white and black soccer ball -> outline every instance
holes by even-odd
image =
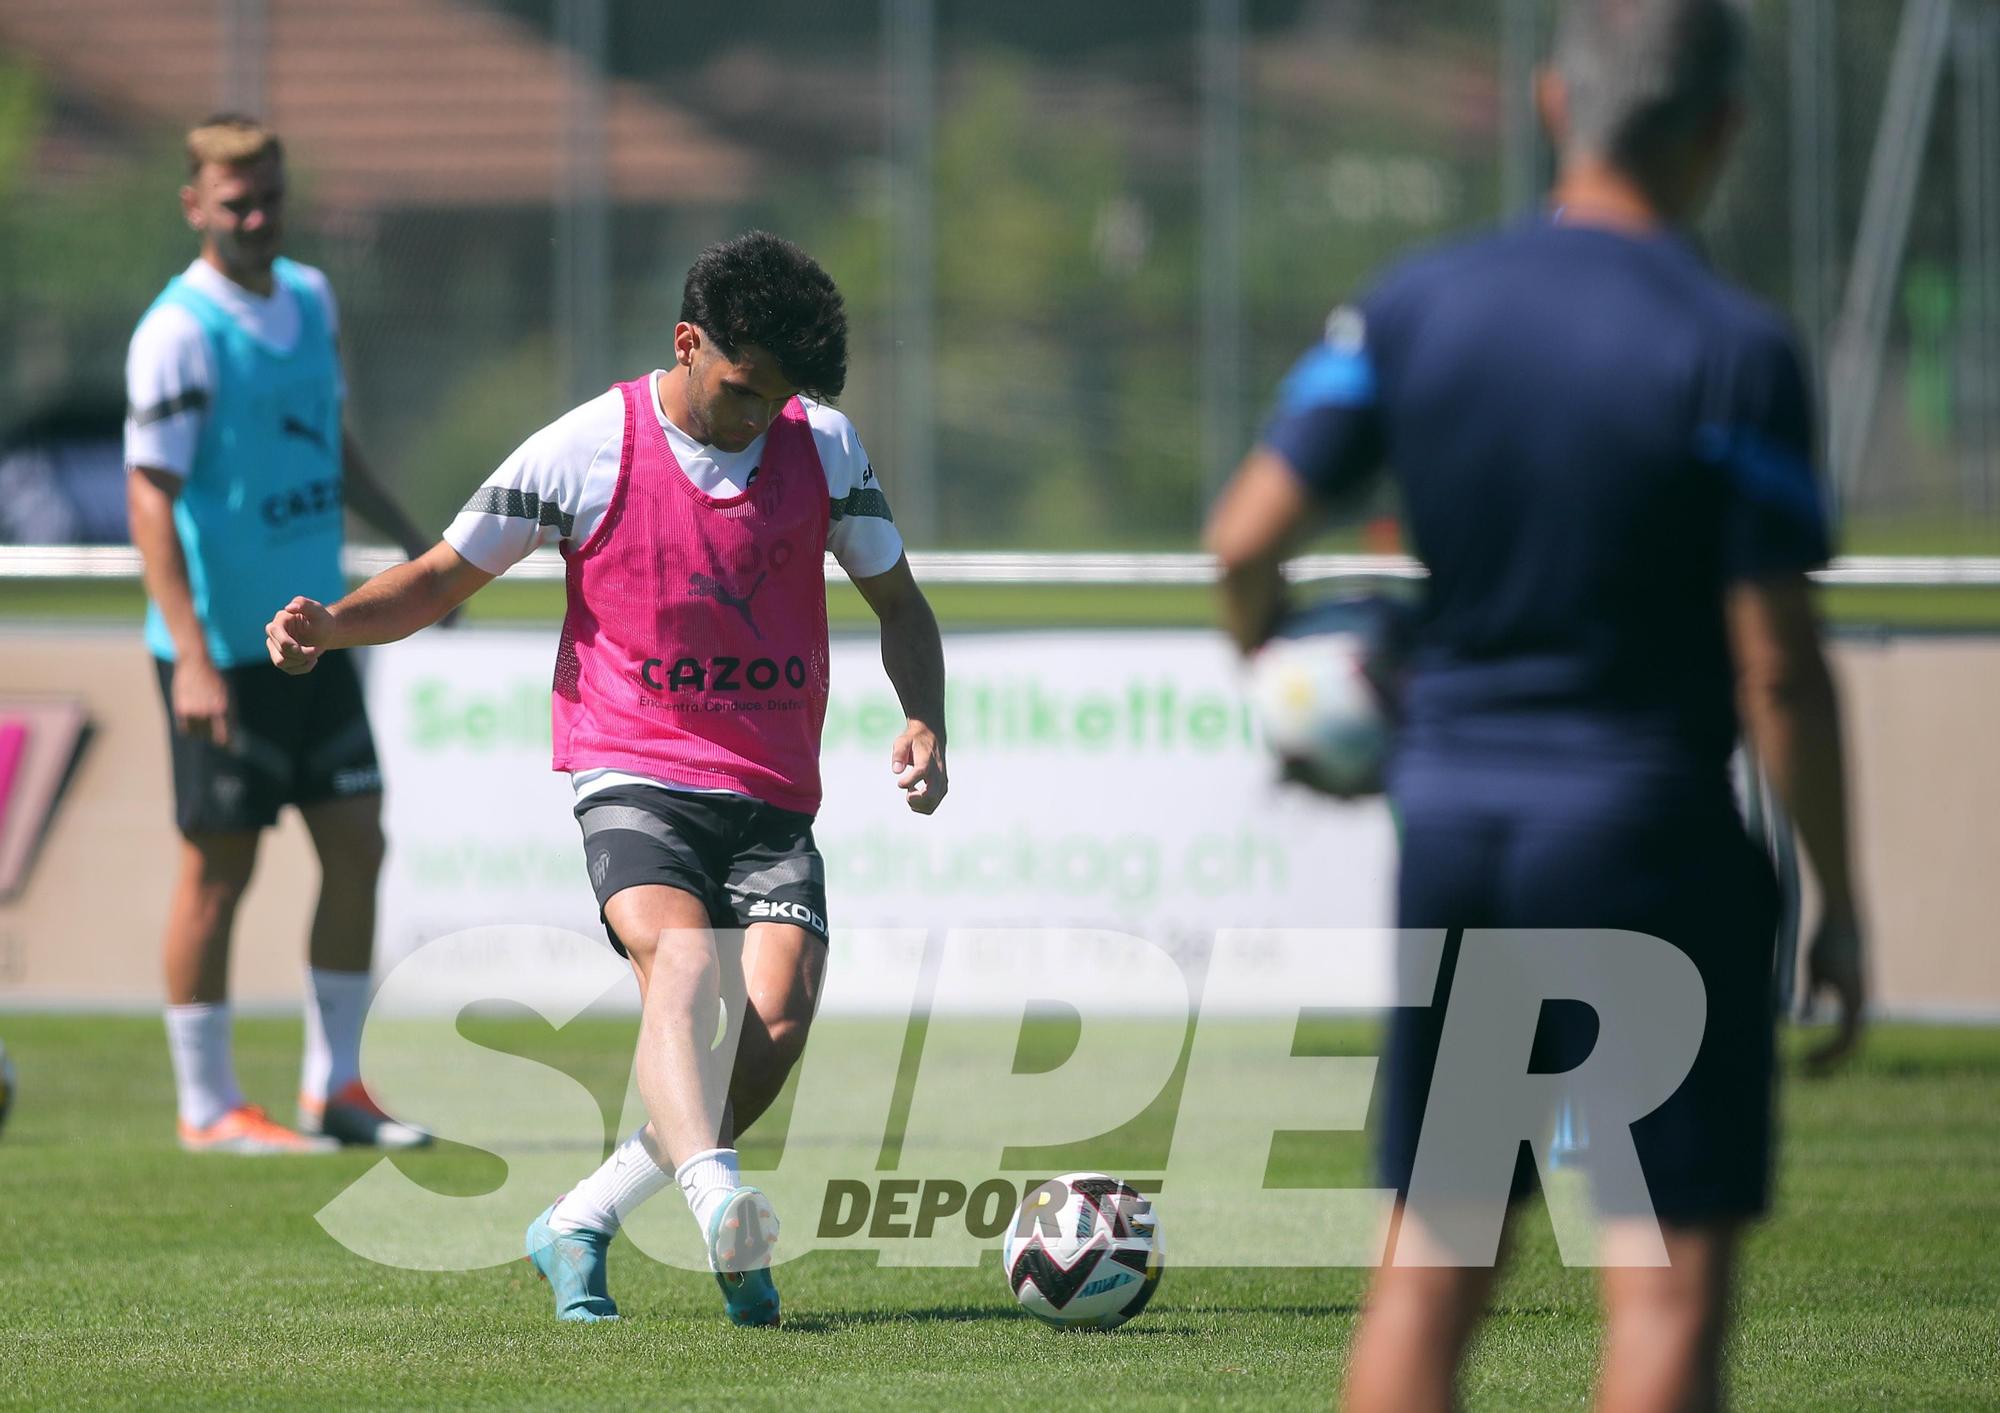
[[[1003,1272],[1020,1307],[1047,1323],[1061,1327],[1113,1329],[1137,1315],[1152,1298],[1164,1269],[1164,1254],[1157,1217],[1149,1199],[1124,1182],[1101,1173],[1079,1172],[1056,1177],[1027,1192],[1003,1243]]]
[[[1412,630],[1413,614],[1404,602],[1378,593],[1332,597],[1288,615],[1249,662],[1248,693],[1265,741],[1278,757],[1286,776],[1332,796],[1351,798],[1380,792],[1398,717],[1398,698]]]
[[[16,1072],[12,1060],[7,1051],[4,1042],[0,1042],[0,1130],[4,1130],[5,1124],[16,1094],[17,1086]]]

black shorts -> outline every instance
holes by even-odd
[[[167,713],[177,826],[184,834],[257,830],[274,824],[283,805],[306,806],[337,798],[380,792],[382,779],[358,674],[349,653],[328,653],[313,672],[294,677],[271,665],[245,665],[221,669],[231,694],[234,716],[232,743],[226,748],[174,729],[171,701],[173,663],[155,659],[157,681]]]
[[[797,925],[824,941],[827,936],[824,864],[812,836],[813,817],[738,795],[688,793],[641,785],[619,785],[588,795],[576,804],[590,878],[603,921],[603,909],[613,895],[628,887],[656,884],[682,889],[702,900],[716,929],[739,929],[764,921]],[[606,933],[621,956],[627,952],[607,922]]]
[[[1773,1143],[1774,959],[1779,900],[1769,863],[1723,799],[1695,810],[1634,808],[1590,818],[1537,817],[1532,807],[1497,815],[1421,808],[1404,816],[1398,895],[1399,924],[1406,928],[1607,928],[1644,933],[1675,945],[1694,962],[1706,992],[1707,1021],[1691,1070],[1670,1098],[1630,1126],[1655,1215],[1676,1225],[1755,1216],[1767,1207]],[[1407,1194],[1462,939],[1455,930],[1449,934],[1433,1005],[1393,1011],[1384,1058],[1389,1090],[1377,1126],[1382,1184]],[[1596,1012],[1579,1001],[1547,1001],[1543,1007],[1529,1063],[1530,1073],[1559,1074],[1584,1062],[1599,1039]],[[1535,1191],[1535,1168],[1525,1145],[1519,1150],[1511,1196],[1517,1200]],[[1591,1138],[1573,1160],[1588,1173]]]

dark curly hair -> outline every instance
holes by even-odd
[[[843,300],[831,278],[798,245],[759,229],[709,246],[698,255],[687,275],[679,319],[696,326],[727,356],[735,359],[745,345],[754,345],[772,354],[786,382],[820,400],[837,397],[845,385],[847,324]]]

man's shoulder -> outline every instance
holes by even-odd
[[[282,270],[295,290],[313,299],[331,320],[338,321],[338,306],[329,277],[321,268],[281,256],[274,264],[274,268]]]
[[[801,394],[798,399],[811,429],[817,438],[858,443],[858,434],[851,420],[839,409],[831,405]]]
[[[287,257],[280,257],[274,264],[283,269],[296,281],[319,294],[329,293],[332,287],[330,277],[319,267]]]
[[[1364,288],[1336,304],[1327,316],[1321,338],[1302,355],[1280,401],[1291,404],[1300,389],[1312,389],[1307,400],[1317,402],[1329,384],[1337,394],[1335,400],[1346,404],[1363,395],[1371,399],[1375,381],[1374,358],[1386,346],[1402,342],[1396,330],[1421,319],[1423,310],[1436,304],[1469,266],[1478,265],[1493,237],[1482,233],[1418,248],[1376,272]]]
[[[874,487],[874,474],[854,424],[843,412],[829,405],[801,396],[801,401],[832,496],[841,497],[863,486]]]
[[[1552,288],[1572,278],[1580,261],[1602,270],[1608,265],[1629,273],[1634,290],[1645,290],[1649,304],[1669,303],[1681,316],[1699,325],[1706,340],[1726,347],[1787,350],[1796,348],[1796,337],[1788,319],[1779,310],[1714,270],[1694,245],[1677,236],[1624,237],[1593,227],[1530,220],[1425,248],[1389,268],[1377,283],[1371,299],[1383,315],[1473,287],[1491,287],[1497,282],[1514,287]]]
[[[1423,246],[1386,267],[1374,283],[1371,297],[1383,305],[1502,280],[1514,285],[1567,278],[1579,262],[1627,264],[1634,268],[1651,267],[1676,281],[1704,285],[1722,284],[1690,249],[1668,238],[1639,239],[1620,236],[1598,227],[1565,224],[1544,219],[1527,219],[1474,231]]]
[[[153,331],[163,327],[175,329],[198,325],[200,312],[200,290],[190,281],[190,276],[199,265],[198,261],[178,271],[165,281],[141,315],[135,330]]]
[[[571,408],[535,431],[526,440],[522,447],[548,459],[581,457],[586,464],[609,441],[624,438],[626,406],[621,389],[614,387]]]
[[[200,320],[186,304],[162,297],[146,309],[135,326],[132,341],[133,347],[173,345],[199,341],[204,337]]]
[[[158,375],[157,370],[177,369],[175,376],[184,381],[193,368],[207,368],[209,358],[207,334],[197,314],[185,304],[162,298],[148,308],[135,327],[127,348],[127,380]]]
[[[1630,263],[1648,287],[1699,327],[1708,342],[1744,347],[1791,348],[1796,340],[1789,319],[1775,307],[1717,270],[1695,240],[1682,234],[1661,234],[1645,239],[1624,239],[1608,248]]]
[[[309,284],[316,288],[330,288],[330,278],[321,268],[288,256],[277,256],[273,262],[273,269],[301,282]]]
[[[1422,245],[1379,270],[1361,292],[1336,307],[1326,326],[1326,342],[1337,349],[1346,342],[1362,343],[1378,350],[1384,343],[1397,343],[1397,330],[1422,323],[1428,310],[1449,305],[1458,292],[1492,283],[1500,267],[1519,258],[1513,230],[1484,230]]]
[[[1520,232],[1515,229],[1485,229],[1421,245],[1383,268],[1374,281],[1369,297],[1371,302],[1386,304],[1477,273],[1496,263],[1513,258]]]

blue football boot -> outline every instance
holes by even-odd
[[[772,1251],[779,1234],[779,1223],[769,1199],[757,1187],[739,1186],[711,1213],[707,1234],[710,1264],[725,1298],[727,1318],[737,1326],[777,1326],[780,1322],[780,1300],[769,1270]]]
[[[551,1228],[550,1221],[556,1206],[553,1202],[528,1228],[525,1243],[527,1258],[553,1291],[559,1321],[592,1322],[618,1319],[617,1307],[607,1292],[607,1251],[613,1235],[593,1230],[564,1231]]]

